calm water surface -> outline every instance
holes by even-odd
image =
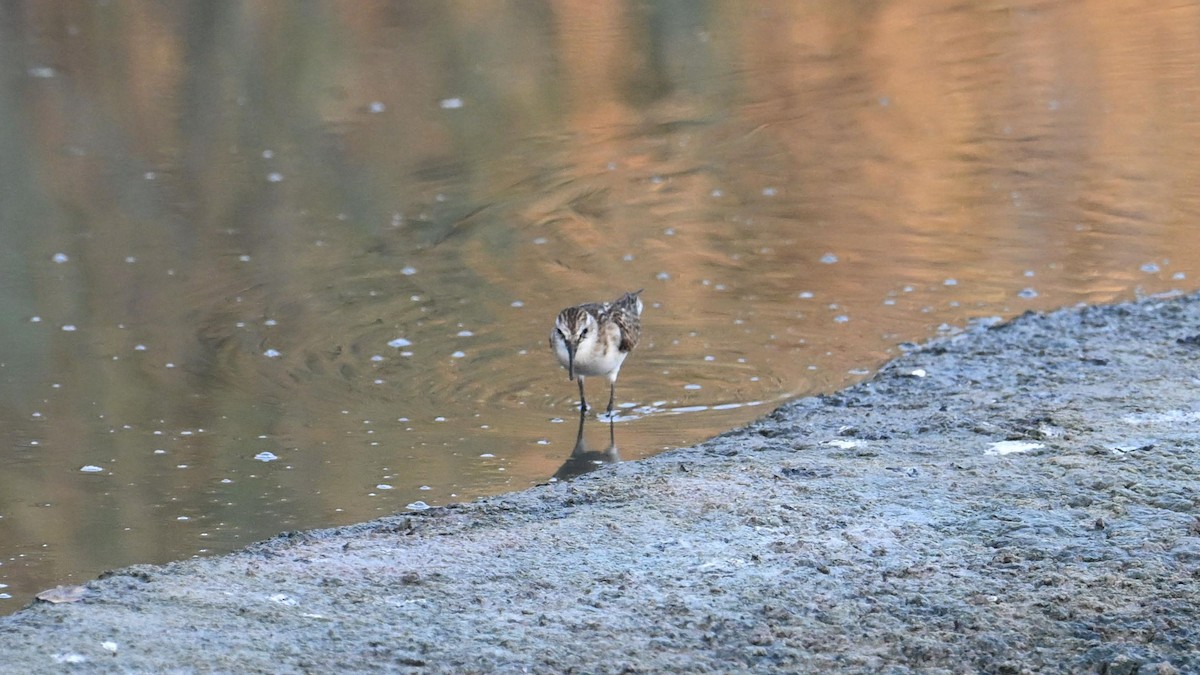
[[[867,376],[902,344],[955,330],[975,318],[1197,288],[1200,188],[1200,7],[1183,2],[1151,9],[1088,1],[973,5],[947,2],[551,2],[541,3],[167,3],[39,2],[0,10],[0,612],[14,611],[45,587],[81,582],[108,568],[222,552],[285,530],[333,525],[515,489],[695,442],[764,414],[788,397],[833,390]],[[546,347],[553,316],[561,307],[645,287],[644,341],[624,365],[617,392],[622,411],[612,428],[592,417],[577,436],[575,390]]]

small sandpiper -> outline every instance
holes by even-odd
[[[550,345],[561,365],[568,370],[569,379],[578,379],[581,415],[588,409],[584,393],[584,377],[606,376],[610,384],[610,398],[606,409],[611,419],[615,394],[615,382],[622,364],[628,354],[637,346],[640,335],[640,318],[644,306],[639,296],[644,289],[627,293],[610,303],[587,303],[563,309],[559,314],[550,337]]]

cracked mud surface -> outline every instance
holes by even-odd
[[[35,605],[0,621],[0,657],[11,672],[316,671],[480,672],[839,671],[1172,673],[1200,671],[1200,325],[1200,300],[1191,296],[1028,316],[928,344],[885,366],[873,379],[834,395],[796,400],[752,424],[694,447],[606,468],[572,481],[416,514],[402,514],[351,527],[282,535],[228,556],[119,570],[90,583],[83,602]]]

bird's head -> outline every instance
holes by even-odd
[[[556,319],[555,328],[557,335],[563,342],[568,354],[568,367],[569,377],[572,381],[575,377],[574,364],[576,352],[580,347],[594,343],[598,338],[598,323],[592,314],[577,307],[570,307],[562,311]]]

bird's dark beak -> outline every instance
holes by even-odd
[[[567,340],[566,345],[568,353],[568,362],[569,380],[574,381],[574,361],[577,345]]]

